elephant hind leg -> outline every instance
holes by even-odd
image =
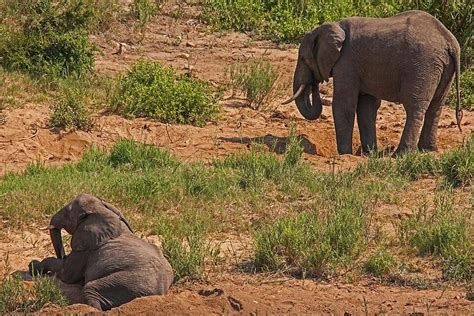
[[[140,273],[136,273],[128,271],[119,271],[101,278],[87,282],[83,288],[84,296],[88,304],[97,308],[97,304],[99,304],[101,310],[109,310],[115,307],[117,307],[145,294],[141,287],[147,286],[147,282],[142,280]]]
[[[424,151],[437,151],[436,135],[439,121],[444,103],[449,92],[452,80],[452,75],[454,72],[454,64],[449,66],[448,70],[443,73],[442,77],[431,102],[425,115],[425,119],[418,144],[418,149]]]
[[[430,101],[418,101],[404,105],[406,113],[406,120],[398,148],[394,153],[394,156],[399,156],[409,151],[417,150],[417,145],[425,114],[430,104]]]
[[[370,95],[359,95],[358,99],[357,112],[357,119],[360,136],[362,153],[367,153],[371,151],[377,149],[376,124],[376,120],[377,112],[380,106],[381,100],[376,98]]]

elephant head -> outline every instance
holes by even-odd
[[[97,249],[102,244],[108,240],[116,237],[120,235],[124,232],[132,232],[129,224],[122,215],[120,211],[110,204],[93,196],[85,194],[81,194],[70,202],[55,214],[52,218],[49,226],[52,243],[57,257],[61,259],[65,257],[65,253],[61,236],[61,229],[65,229],[68,233],[72,235],[71,246],[73,250],[77,251]]]
[[[286,104],[295,101],[299,111],[306,119],[313,120],[317,119],[321,115],[322,109],[322,104],[319,92],[319,83],[326,81],[332,76],[332,70],[340,55],[345,38],[345,33],[338,23],[324,23],[313,31],[308,33],[303,37],[298,54],[298,58],[293,81],[293,88],[294,96],[281,104]],[[309,98],[310,92],[312,95],[312,103]]]

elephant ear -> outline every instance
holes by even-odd
[[[133,231],[130,225],[123,215],[116,207],[109,203],[101,199],[100,200],[104,207],[116,214],[125,225],[127,226],[131,233],[132,232],[133,234]]]
[[[73,251],[78,251],[95,250],[97,249],[110,240],[119,236],[129,230],[117,215],[107,210],[106,212],[102,211],[94,212],[86,211],[79,219],[78,227],[72,236],[71,247]]]
[[[318,82],[326,81],[331,77],[331,73],[333,68],[341,53],[341,51],[345,38],[345,33],[338,23],[324,23],[315,30],[314,48],[313,52],[317,65],[316,70],[317,68],[316,74]]]

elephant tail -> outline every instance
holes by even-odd
[[[456,121],[460,132],[462,132],[461,123],[463,116],[463,112],[461,106],[460,84],[460,75],[461,71],[460,62],[460,55],[459,50],[455,50],[450,52],[455,62],[455,66],[456,86],[456,110],[455,108],[456,116]]]

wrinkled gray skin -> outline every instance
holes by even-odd
[[[453,75],[455,72],[458,101],[456,115],[459,128],[461,119],[459,88],[460,47],[455,37],[434,17],[422,11],[408,11],[389,18],[376,18],[352,17],[333,23],[325,23],[304,36],[300,45],[297,64],[294,76],[293,89],[295,94],[302,84],[307,86],[295,102],[300,112],[306,119],[315,120],[320,116],[322,109],[318,88],[318,84],[333,77],[334,91],[332,108],[335,125],[338,153],[343,154],[352,154],[352,138],[355,115],[357,112],[357,117],[363,153],[376,148],[376,116],[382,99],[403,104],[407,117],[402,135],[395,155],[417,149],[431,151],[437,150],[436,138],[437,128],[442,106],[449,91]],[[308,96],[312,92],[312,103]]]
[[[118,210],[110,204],[90,195],[81,194],[69,203],[53,216],[50,223],[50,232],[53,245],[58,258],[51,257],[39,262],[34,260],[30,265],[30,272],[41,273],[54,272],[64,283],[84,283],[83,292],[88,304],[100,310],[108,310],[142,296],[163,294],[167,292],[173,280],[173,273],[170,265],[163,255],[160,249],[133,235],[129,225]],[[71,253],[65,257],[60,230],[64,228],[72,236],[71,243]]]

